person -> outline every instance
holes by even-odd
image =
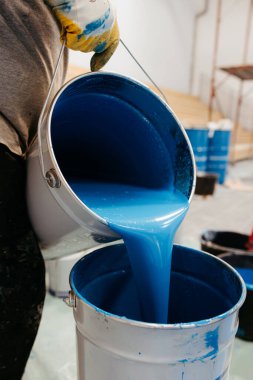
[[[44,263],[37,240],[30,223],[25,200],[26,166],[25,162],[30,146],[35,138],[38,120],[54,71],[61,47],[60,39],[69,48],[85,52],[95,51],[91,61],[91,70],[95,71],[103,67],[114,52],[119,42],[119,35],[115,12],[109,0],[11,0],[3,0],[0,4],[0,25],[1,29],[0,40],[0,152],[0,380],[21,380],[39,326],[45,294],[45,274]],[[65,77],[68,60],[68,52],[66,48],[59,68],[53,92],[55,93],[61,86]]]

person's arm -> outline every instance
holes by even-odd
[[[86,52],[94,51],[95,53],[92,57],[90,65],[92,71],[96,71],[103,67],[113,54],[119,43],[119,34],[117,22],[111,2],[107,0],[46,0],[46,2],[51,8],[56,17],[59,21],[62,27],[61,34],[61,40],[65,42],[67,47],[71,49]]]

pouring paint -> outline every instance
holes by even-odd
[[[124,238],[132,267],[142,309],[142,317],[144,322],[167,323],[168,317],[169,290],[172,246],[174,235],[188,208],[188,199],[178,191],[165,189],[150,189],[119,184],[78,181],[72,179],[69,184],[82,201],[86,204],[97,214],[104,218],[112,229]]]
[[[83,224],[90,227],[96,244],[107,241],[100,235],[101,229],[119,238],[123,238],[128,248],[143,309],[143,320],[167,324],[170,266],[171,260],[170,255],[174,234],[184,216],[193,192],[195,177],[195,170],[192,151],[186,134],[167,105],[149,89],[125,77],[105,73],[88,75],[66,88],[57,99],[53,109],[51,124],[51,136],[55,159],[59,168],[62,185],[68,187],[64,202],[69,194],[78,201],[78,220],[81,220],[79,210],[83,212]]]

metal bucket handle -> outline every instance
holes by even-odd
[[[52,168],[46,171],[45,168],[43,156],[43,149],[42,144],[43,138],[42,134],[43,130],[43,122],[46,112],[47,107],[52,91],[57,74],[64,50],[66,45],[65,40],[62,45],[53,75],[51,83],[44,103],[42,109],[38,123],[38,140],[39,156],[42,173],[43,177],[47,182],[50,187],[54,188],[58,188],[62,185],[58,177],[54,168]],[[139,67],[150,81],[155,87],[158,91],[163,99],[168,104],[167,98],[163,92],[160,88],[143,67],[138,61],[123,41],[120,38],[120,42]]]

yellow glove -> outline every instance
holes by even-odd
[[[66,42],[66,46],[71,49],[86,52],[95,51],[90,63],[92,71],[97,71],[105,65],[117,48],[119,41],[119,32],[114,10],[109,0],[70,0],[66,1],[62,0],[46,0],[62,27],[61,36],[61,40]]]

